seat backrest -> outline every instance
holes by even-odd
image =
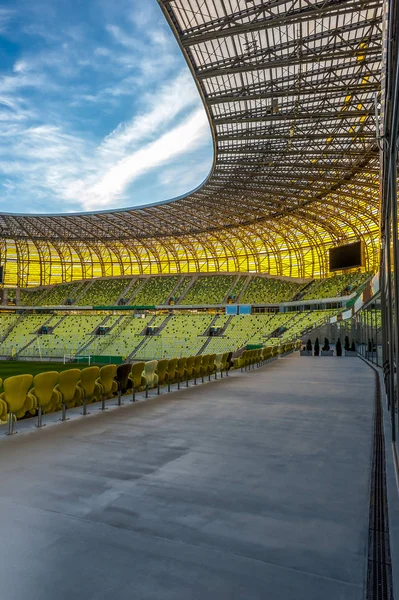
[[[204,370],[208,368],[209,364],[210,355],[208,354],[204,355],[203,354],[202,361],[202,369]]]
[[[108,394],[112,391],[112,387],[117,370],[117,365],[113,364],[103,366],[100,370],[100,380],[103,387],[104,394]]]
[[[215,365],[216,354],[210,354],[209,357],[208,369],[212,369],[216,366]]]
[[[183,358],[178,359],[178,371],[181,378],[183,378],[185,374],[185,371],[187,359],[186,357],[181,357]]]
[[[4,400],[8,406],[9,412],[18,412],[23,408],[29,388],[31,385],[33,380],[33,376],[29,374],[22,375],[18,375],[7,378],[4,381]]]
[[[88,367],[82,370],[80,376],[80,384],[84,391],[86,398],[90,398],[94,395],[96,380],[100,374],[100,370],[98,366],[91,366],[93,367]]]
[[[222,353],[218,353],[220,354],[216,354],[215,360],[215,364],[217,368],[218,369],[222,369],[223,365],[223,358],[224,354]]]
[[[128,377],[131,371],[131,363],[125,363],[123,364],[118,366],[117,369],[115,377],[116,381],[118,382],[120,391],[123,393],[127,391],[128,383],[129,380]]]
[[[196,375],[200,375],[202,367],[202,363],[203,357],[202,355],[198,355],[200,356],[195,356],[194,365],[194,370]]]
[[[158,361],[157,360],[153,360],[145,363],[145,365],[143,373],[147,380],[147,384],[149,385],[153,385],[154,383],[154,377],[158,363]]]
[[[142,373],[145,367],[145,362],[141,361],[143,362],[134,363],[131,368],[131,371],[130,376],[133,381],[133,384],[135,388],[139,388],[141,385],[142,377]]]
[[[168,359],[163,359],[159,361],[158,362],[157,368],[158,380],[159,384],[160,384],[164,383],[167,371],[168,371],[168,367],[169,361]]]
[[[193,371],[195,359],[197,357],[191,356],[187,358],[186,367],[187,372],[188,376],[191,376]]]
[[[59,373],[55,371],[46,372],[37,374],[33,379],[34,391],[39,406],[45,406],[50,403],[54,392],[54,388],[58,382],[59,378]]]
[[[75,394],[78,381],[79,381],[81,372],[80,369],[69,369],[60,373],[59,378],[58,388],[62,395],[64,401],[68,402],[73,400]]]
[[[169,360],[168,369],[168,374],[169,380],[173,380],[175,378],[176,374],[177,367],[178,363],[178,359],[176,358],[174,358]]]

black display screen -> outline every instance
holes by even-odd
[[[357,240],[357,242],[329,249],[329,253],[330,271],[336,271],[364,266],[364,251],[363,242]]]
[[[3,266],[0,266],[0,284],[4,283],[3,282]]]

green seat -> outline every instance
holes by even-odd
[[[132,365],[131,370],[129,375],[129,379],[132,384],[132,401],[135,402],[135,395],[137,391],[141,391],[145,385],[145,381],[142,375],[145,366],[145,362],[137,362]]]
[[[9,426],[8,433],[10,435],[14,434],[13,425],[15,419],[22,418],[28,412],[34,414],[36,407],[36,399],[28,393],[28,392],[33,380],[33,376],[29,374],[24,374],[10,377],[5,380],[3,385],[4,391],[0,396],[0,400],[4,401],[7,407],[8,419]]]
[[[78,369],[69,369],[60,373],[59,377],[59,381],[55,388],[61,395],[62,409],[62,416],[61,420],[66,420],[66,408],[72,408],[81,404],[82,394],[82,389],[78,384],[81,371]]]
[[[38,421],[37,426],[42,427],[42,413],[50,413],[59,410],[61,407],[62,401],[61,394],[55,388],[59,379],[59,372],[54,371],[37,374],[34,378],[33,383],[34,387],[30,390],[30,394],[35,397],[38,411]]]
[[[160,387],[166,384],[168,380],[168,370],[169,360],[165,359],[161,359],[163,360],[158,361],[157,368],[157,373],[158,379],[157,390],[158,396],[160,393]]]
[[[148,397],[148,390],[151,388],[157,387],[158,383],[158,376],[156,372],[158,363],[157,359],[152,361],[145,362],[145,366],[142,374],[143,378],[146,392],[146,397]]]

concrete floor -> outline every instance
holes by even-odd
[[[40,430],[24,424],[19,434],[9,439],[0,429],[0,597],[9,600],[255,600],[361,600],[365,583],[374,388],[374,372],[359,359],[299,357],[295,354],[248,373],[233,373],[232,377],[102,413],[93,408],[90,417],[76,417],[65,423],[55,422]]]

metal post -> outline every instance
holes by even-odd
[[[13,435],[17,433],[18,432],[14,431],[14,417],[15,417],[14,413],[9,413],[8,422],[8,430],[6,433],[6,435]]]
[[[109,408],[105,406],[105,396],[103,393],[102,397],[101,408],[98,410],[105,410]]]
[[[133,384],[132,391],[132,402],[135,402],[135,387]]]
[[[178,390],[180,390],[180,374],[178,371]]]
[[[40,405],[38,408],[38,413],[37,415],[38,419],[36,427],[39,428],[40,428],[46,425],[44,424],[43,426],[42,419],[42,414],[43,416],[42,408]]]
[[[160,395],[160,385],[158,380],[157,391],[157,395]]]
[[[83,409],[81,414],[85,416],[90,413],[87,413],[87,400],[85,396],[83,399]]]
[[[186,384],[186,388],[190,387],[189,386],[189,378],[187,373]]]
[[[123,403],[121,401],[121,391],[119,388],[118,393],[118,395],[117,406],[121,406]]]
[[[65,421],[70,419],[66,417],[67,406],[65,402],[64,401],[62,404],[62,418],[61,416],[60,421]]]
[[[145,396],[145,398],[148,398],[148,391],[149,387],[147,383],[146,385]]]

